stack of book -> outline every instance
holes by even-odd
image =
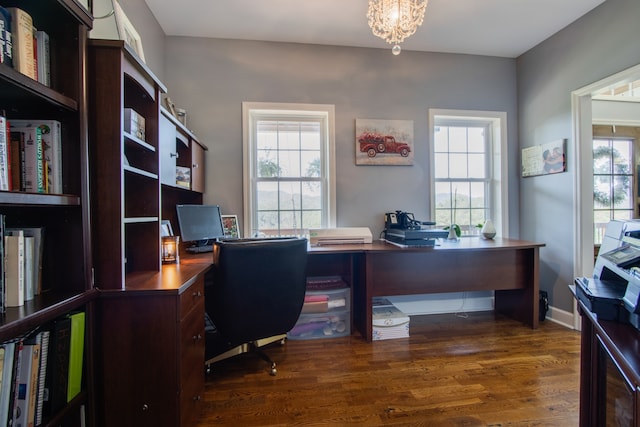
[[[0,8],[0,62],[45,85],[50,87],[50,47],[49,36],[46,32],[37,30],[30,14],[17,7]]]
[[[2,261],[0,265],[0,289],[0,312],[5,312],[7,307],[19,307],[24,305],[26,301],[32,300],[42,292],[42,265],[44,245],[44,227],[31,227],[15,228],[5,227],[5,220],[4,215],[0,215],[0,251]]]
[[[38,193],[52,193],[59,194],[63,193],[62,174],[62,130],[60,121],[46,119],[34,120],[9,119],[0,111],[0,191],[20,191]]]
[[[44,425],[49,417],[58,411],[79,394],[81,389],[84,347],[85,312],[73,312],[50,323],[26,337],[0,344],[0,425],[27,426],[35,426]]]

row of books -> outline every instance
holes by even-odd
[[[34,120],[7,119],[4,113],[0,112],[0,191],[21,191],[39,193],[52,193],[59,194],[63,193],[62,178],[62,130],[60,121],[46,119]]]
[[[0,251],[2,261],[0,265],[0,312],[5,312],[7,307],[18,307],[23,306],[25,302],[33,299],[42,292],[42,266],[44,242],[44,227],[5,228],[5,216],[0,214]]]
[[[81,392],[82,384],[82,376],[84,353],[85,312],[75,312],[56,320],[29,335],[28,337],[0,345],[0,426],[38,426],[43,424],[46,419],[57,412]]]
[[[0,62],[12,67],[21,73],[47,86],[51,86],[50,67],[50,47],[49,36],[46,32],[37,30],[29,13],[17,7],[11,7],[5,8],[0,5]]]

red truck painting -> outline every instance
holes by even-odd
[[[399,154],[403,157],[407,157],[411,151],[410,146],[406,143],[396,141],[393,136],[370,132],[363,132],[358,139],[360,146],[360,151],[367,153],[368,157],[374,157],[379,153]]]

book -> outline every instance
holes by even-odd
[[[24,154],[24,134],[21,132],[12,131],[10,134],[10,148],[9,152],[10,156],[11,184],[12,182],[11,191],[25,191],[24,183],[25,179]]]
[[[12,56],[13,52],[11,28],[11,13],[5,8],[0,6],[0,62],[10,67],[13,67],[13,61]]]
[[[5,235],[4,240],[5,244],[4,247],[5,285],[6,307],[19,307],[24,305],[24,235],[22,231],[18,231],[13,235]]]
[[[23,166],[24,186],[26,192],[45,193],[45,180],[42,138],[42,129],[30,122],[26,122],[19,120],[11,120],[11,132],[22,132],[24,140],[24,162]]]
[[[56,120],[39,119],[41,120],[11,120],[11,124],[12,128],[22,128],[26,129],[34,127],[38,127],[40,131],[42,149],[43,167],[47,182],[44,188],[48,187],[46,192],[59,194],[63,193],[62,178],[62,136],[61,123]]]
[[[48,363],[48,353],[50,337],[50,330],[46,329],[37,334],[40,336],[39,343],[41,345],[39,369],[38,373],[37,396],[35,406],[34,426],[38,426],[42,424],[43,416],[43,405],[45,390],[45,382]]]
[[[16,411],[17,403],[16,401],[18,392],[18,386],[22,364],[21,356],[24,344],[22,340],[16,342],[14,353],[14,364],[11,383],[10,385],[9,406],[9,410],[7,416],[7,426],[14,426],[14,416]]]
[[[8,122],[5,116],[0,113],[0,191],[9,191],[9,161],[10,163],[9,154],[9,139],[10,139],[8,127]]]
[[[34,61],[33,24],[32,17],[28,13],[21,9],[16,7],[11,7],[7,8],[11,15],[11,27],[13,51],[13,68],[32,79],[36,79],[36,71]]]
[[[0,213],[0,314],[6,312],[6,299],[5,301],[6,293],[5,270],[5,256],[4,258],[5,250],[4,244],[5,228],[5,215]],[[0,426],[2,426],[1,422]]]
[[[25,235],[24,236],[24,302],[33,300],[35,292],[34,254],[34,237]]]
[[[50,330],[47,370],[45,378],[45,388],[43,400],[43,417],[48,417],[60,410],[67,402],[67,390],[69,367],[70,341],[71,335],[71,320],[69,316],[64,316],[53,321]]]
[[[29,415],[32,411],[32,405],[35,409],[35,387],[37,383],[37,378],[40,354],[40,344],[28,344],[24,343],[20,358],[20,369],[17,382],[17,390],[15,398],[13,421],[13,426],[18,427],[26,427],[33,424],[29,424]]]
[[[49,35],[44,31],[36,31],[36,45],[38,74],[38,81],[47,86],[51,86],[50,77],[50,52]]]
[[[33,280],[33,294],[38,295],[42,293],[42,268],[44,252],[44,243],[45,227],[24,227],[20,228],[6,228],[6,233],[11,234],[18,230],[22,230],[25,237],[33,237],[33,254],[32,252],[33,261],[31,265]],[[25,260],[25,269],[29,263]]]
[[[70,342],[67,397],[67,403],[80,393],[81,389],[84,353],[85,312],[77,312],[69,315],[71,322],[71,333]]]
[[[0,390],[0,426],[6,426],[8,422],[9,405],[11,390],[12,379],[14,370],[15,342],[7,342],[1,345],[4,350],[2,376]]]

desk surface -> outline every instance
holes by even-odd
[[[400,247],[382,240],[376,240],[369,244],[349,244],[310,246],[309,253],[335,252],[356,253],[360,252],[401,251],[406,252],[417,251],[421,252],[430,251],[457,250],[463,250],[467,251],[472,250],[504,250],[532,248],[545,246],[545,244],[522,240],[505,238],[497,238],[488,240],[474,237],[465,237],[455,241],[441,240],[439,245],[432,247]]]

